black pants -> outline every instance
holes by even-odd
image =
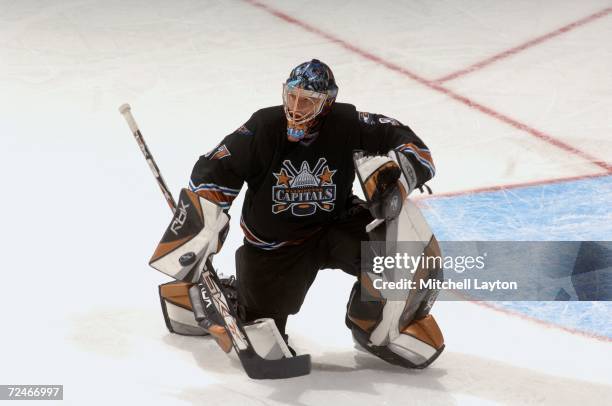
[[[364,227],[373,220],[368,210],[361,210],[352,216],[329,225],[300,245],[283,247],[275,250],[266,251],[245,244],[236,251],[239,311],[245,322],[265,317],[274,319],[281,333],[283,335],[288,314],[295,314],[299,311],[307,293],[320,269],[337,268],[357,277],[360,271],[360,256],[361,241],[367,241],[368,237]]]

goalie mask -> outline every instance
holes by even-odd
[[[287,121],[287,134],[289,140],[295,142],[307,138],[315,132],[322,117],[328,113],[336,97],[338,89],[331,69],[325,64],[316,58],[308,62],[302,63],[292,70],[287,80],[283,85],[283,103]]]

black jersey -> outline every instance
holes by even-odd
[[[263,249],[273,249],[290,244],[297,244],[331,222],[341,217],[351,196],[355,172],[353,161],[353,150],[363,150],[371,154],[386,154],[393,149],[403,152],[415,167],[418,187],[433,177],[435,171],[429,150],[410,128],[389,117],[356,111],[355,106],[336,102],[323,122],[318,135],[307,143],[288,141],[286,133],[287,123],[282,105],[258,110],[243,126],[226,137],[209,153],[200,157],[193,169],[190,184],[192,190],[225,208],[229,208],[245,181],[248,187],[242,211],[241,223],[247,243]]]

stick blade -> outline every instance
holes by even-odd
[[[258,355],[248,337],[240,320],[232,307],[228,305],[227,299],[218,276],[209,258],[203,263],[204,267],[201,271],[199,284],[203,287],[206,297],[202,297],[205,303],[209,302],[224,326],[233,344],[234,348],[245,371],[251,379],[281,379],[295,377],[309,374],[311,370],[311,360],[309,354],[275,360],[265,359]],[[227,327],[229,319],[235,328]]]
[[[247,354],[240,352],[239,357],[245,371],[251,379],[283,379],[307,375],[311,372],[311,359],[309,354],[275,360],[267,360],[260,357],[256,354]]]

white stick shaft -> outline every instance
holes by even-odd
[[[123,115],[147,162],[168,204],[173,212],[176,208],[176,204],[164,180],[163,179],[155,161],[147,146],[135,120],[131,113],[131,107],[127,103],[119,106],[119,112]]]

